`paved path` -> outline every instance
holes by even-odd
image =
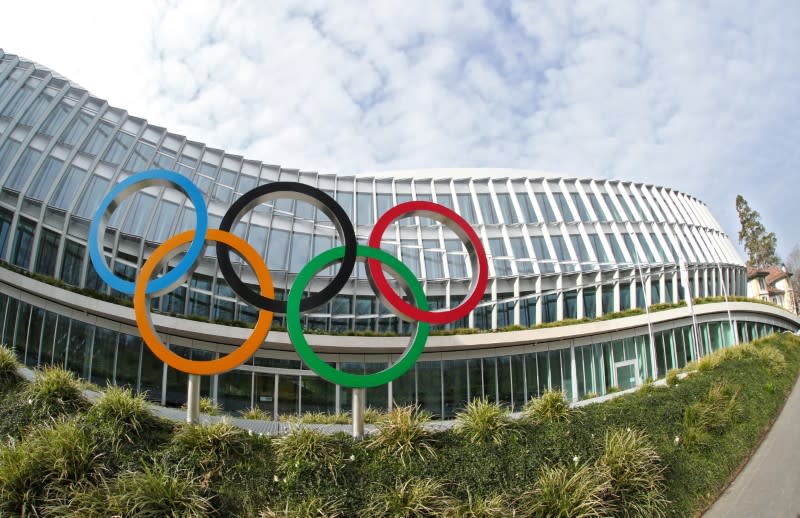
[[[795,386],[782,412],[760,446],[744,469],[704,516],[704,518],[766,517],[773,518],[800,518],[800,381]]]

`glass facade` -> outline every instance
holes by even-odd
[[[301,172],[226,154],[127,114],[46,69],[0,50],[0,259],[28,271],[63,280],[67,284],[116,296],[99,278],[86,255],[89,221],[99,200],[122,179],[147,167],[172,169],[191,179],[205,193],[211,226],[216,226],[233,199],[257,185],[277,181],[299,181],[319,188],[336,198],[353,220],[359,240],[365,242],[376,219],[393,205],[411,200],[434,200],[455,210],[476,230],[490,259],[489,283],[478,308],[451,326],[490,329],[516,325],[529,327],[566,318],[593,317],[625,308],[684,300],[679,263],[686,262],[693,295],[745,295],[745,267],[732,244],[700,200],[670,189],[618,181],[561,178],[522,171],[513,175],[430,172],[350,176]],[[417,402],[441,417],[452,415],[466,400],[481,395],[516,406],[550,386],[578,393],[582,387],[640,379],[650,363],[666,368],[687,355],[686,337],[674,333],[653,340],[662,344],[651,361],[649,349],[635,342],[609,366],[584,362],[612,357],[614,344],[602,344],[580,358],[593,375],[575,377],[571,350],[537,351],[515,356],[426,359],[390,387],[368,393],[372,405],[387,406],[392,401]],[[99,327],[9,299],[3,303],[5,343],[26,344],[21,356],[27,364],[61,363],[89,380],[129,385],[163,403],[180,404],[185,379],[156,360],[134,335]],[[235,226],[235,233],[247,239],[265,259],[273,278],[277,297],[285,297],[294,276],[310,258],[339,243],[330,220],[307,204],[284,199],[256,206]],[[432,308],[453,308],[464,299],[474,276],[465,246],[450,230],[430,218],[406,217],[389,226],[380,246],[403,260],[424,284]],[[104,254],[115,273],[130,280],[158,243],[194,226],[195,210],[179,191],[153,186],[123,201],[111,216],[104,240]],[[283,371],[257,363],[246,369],[223,375],[202,388],[231,410],[257,405],[274,414],[317,408],[347,408],[349,398],[298,365]],[[235,296],[219,273],[213,247],[209,247],[194,275],[183,285],[153,302],[153,310],[219,321],[254,322],[257,312]],[[341,333],[360,331],[407,334],[410,326],[387,311],[366,284],[360,267],[336,298],[304,319],[316,332]],[[699,329],[709,351],[727,344],[733,334],[750,334],[724,323]],[[254,274],[242,265],[242,281],[255,286]],[[354,368],[380,368],[377,362],[358,362]],[[319,273],[322,280],[333,275],[335,264]],[[187,348],[188,356],[210,354],[199,349]],[[27,318],[28,328],[16,325]]]

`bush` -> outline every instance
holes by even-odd
[[[679,381],[679,369],[671,369],[667,372],[665,381],[667,386],[673,387],[677,385]]]
[[[229,459],[245,457],[249,453],[249,449],[245,442],[247,435],[245,431],[226,422],[221,422],[206,425],[198,424],[184,424],[172,438],[171,449],[176,461],[191,465],[198,469],[207,477],[215,476]]]
[[[424,428],[423,424],[430,420],[430,414],[424,411],[420,411],[415,404],[403,407],[394,407],[377,425],[377,432],[368,437],[367,448],[375,448],[392,457],[398,458],[404,466],[411,457],[416,455],[423,459],[429,456],[434,456],[435,452],[432,446],[432,434]]]
[[[636,430],[618,430],[605,433],[604,452],[597,463],[608,472],[611,487],[606,498],[612,507],[614,516],[631,517],[635,516],[660,517],[665,516],[668,503],[664,495],[664,467],[661,462],[661,458],[644,433]]]
[[[501,445],[507,436],[514,433],[514,423],[511,419],[509,411],[498,403],[489,402],[486,398],[472,400],[467,404],[465,410],[456,416],[455,432],[463,436],[473,444],[486,442],[490,441],[497,445]]]
[[[16,359],[15,353],[4,346],[0,346],[0,392],[4,391],[17,385],[22,381],[22,377],[19,372],[19,365]]]
[[[153,432],[163,430],[170,425],[161,421],[151,411],[143,394],[134,395],[130,389],[115,387],[108,387],[102,394],[101,398],[89,409],[87,416],[88,421],[94,426],[108,429],[115,439],[123,440],[130,444],[149,438]]]
[[[367,507],[362,511],[361,516],[372,518],[436,517],[444,515],[452,505],[452,499],[445,495],[443,486],[440,482],[430,479],[410,479],[403,482],[397,481],[394,486],[385,487],[380,491],[374,492]]]
[[[118,478],[112,489],[109,505],[114,514],[122,516],[136,516],[142,518],[182,517],[190,518],[206,516],[212,509],[209,499],[203,492],[201,481],[187,470],[178,468],[172,468],[160,463],[154,463],[143,467],[142,471],[126,472]]]
[[[445,515],[449,518],[503,518],[514,515],[514,511],[509,507],[503,495],[499,494],[484,496],[474,496],[467,490],[467,499],[451,508]]]
[[[346,516],[343,501],[339,498],[331,498],[327,499],[317,495],[313,495],[303,500],[286,502],[280,510],[271,508],[259,513],[259,518],[343,518]]]
[[[336,482],[340,470],[344,463],[344,453],[340,443],[335,436],[328,435],[316,430],[307,428],[296,428],[290,433],[276,440],[276,448],[278,468],[288,479],[293,480],[301,479],[306,474],[316,475],[320,479],[326,471]]]
[[[104,471],[100,449],[90,433],[75,420],[55,422],[52,426],[36,428],[23,440],[0,449],[0,511],[4,514],[38,515],[37,509],[47,496],[59,487],[67,486],[86,480],[97,481]]]
[[[266,420],[264,421],[272,420],[272,416],[270,413],[263,410],[259,407],[252,407],[248,409],[240,411],[240,416],[245,419],[252,420]]]
[[[562,466],[546,466],[541,469],[533,489],[522,493],[517,500],[516,507],[519,517],[583,518],[610,515],[611,509],[603,498],[611,488],[608,471],[600,467],[586,463],[575,468]]]
[[[212,399],[208,397],[201,397],[198,405],[200,413],[206,414],[211,416],[215,416],[219,415],[221,411],[221,407],[218,403],[214,403]],[[187,404],[181,406],[182,410],[187,410]]]
[[[279,419],[281,421],[299,424],[347,424],[351,422],[351,418],[349,413],[333,413],[312,411],[297,415],[281,415]]]
[[[52,367],[46,367],[40,371],[36,372],[34,381],[27,386],[24,395],[30,403],[36,415],[42,417],[54,417],[73,414],[89,407],[89,402],[83,395],[80,383],[72,372]]]
[[[569,422],[571,409],[563,391],[557,390],[546,390],[539,399],[533,398],[525,405],[524,412],[527,417],[538,423]]]
[[[703,400],[695,402],[687,407],[684,413],[685,445],[691,449],[696,449],[710,445],[710,433],[721,434],[728,429],[738,414],[737,398],[739,391],[724,379],[712,384]]]

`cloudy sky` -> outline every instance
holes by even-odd
[[[509,167],[648,182],[678,188],[705,201],[734,241],[739,228],[733,200],[741,192],[761,214],[764,225],[778,234],[779,252],[785,256],[800,237],[797,199],[800,179],[800,2],[722,0],[705,2],[486,1],[304,2],[134,2],[126,6],[115,2],[5,3],[0,24],[0,47],[55,69],[114,105],[193,139],[262,161],[305,170],[346,173],[432,167]]]

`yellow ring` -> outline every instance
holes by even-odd
[[[159,359],[177,370],[191,374],[208,375],[223,373],[233,369],[248,360],[263,343],[269,331],[274,313],[260,308],[258,319],[250,337],[232,352],[217,359],[201,361],[186,359],[169,350],[156,335],[150,318],[148,298],[146,288],[153,271],[171,251],[180,246],[192,242],[195,232],[190,230],[174,236],[159,246],[150,256],[144,264],[136,281],[133,301],[136,321],[143,341]],[[270,273],[263,259],[250,244],[233,234],[216,229],[208,229],[205,241],[222,242],[237,251],[252,268],[259,282],[262,296],[271,298],[275,295]]]

